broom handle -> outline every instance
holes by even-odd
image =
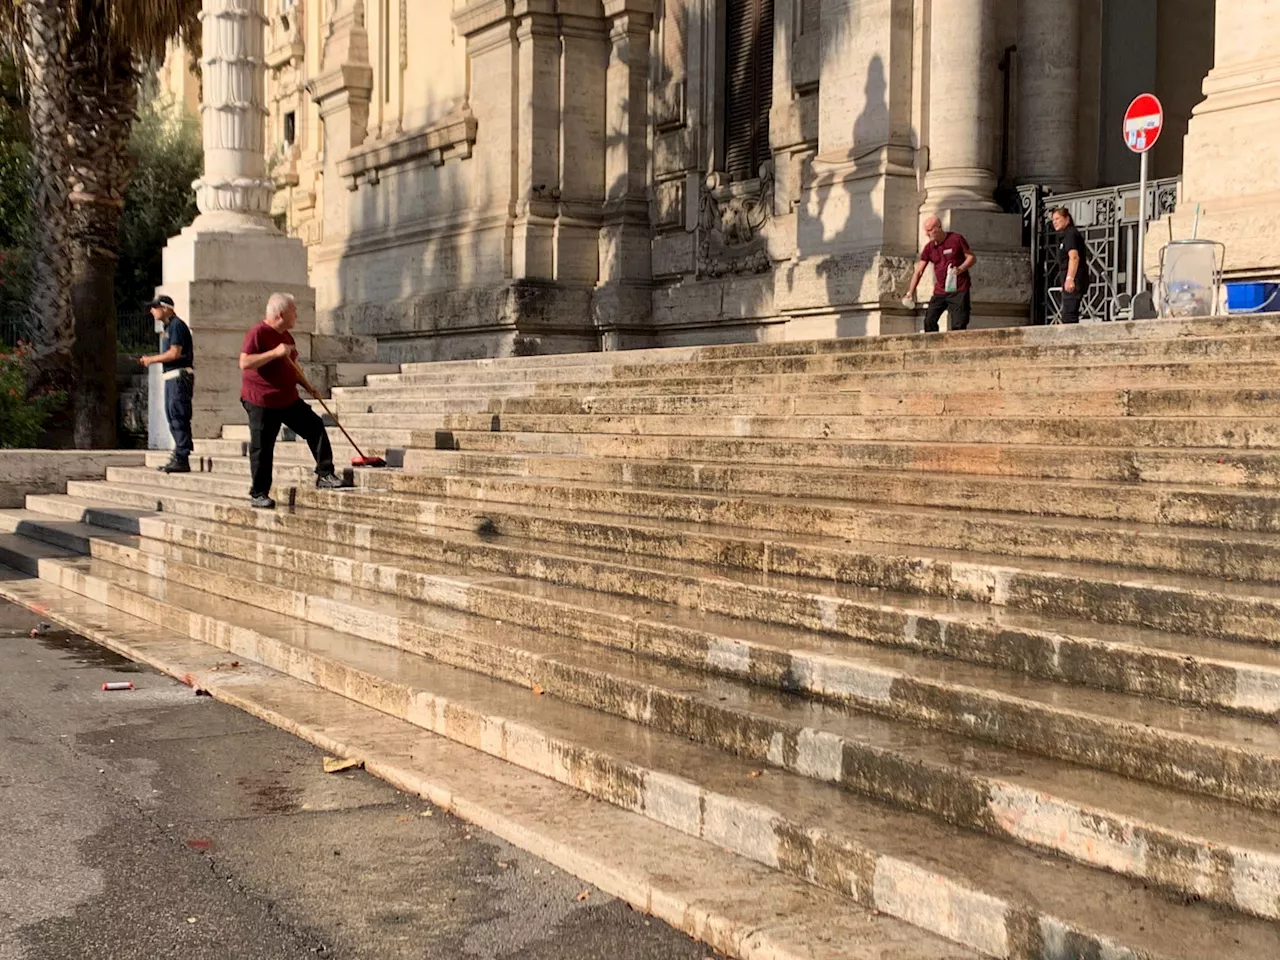
[[[311,389],[312,396],[316,399],[355,450],[361,459],[367,459],[362,451],[350,435],[317,392]],[[310,388],[311,386],[300,366],[296,361],[290,358],[290,363],[304,383]]]

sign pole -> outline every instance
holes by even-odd
[[[1135,288],[1131,297],[1136,298],[1147,291],[1147,281],[1145,270],[1145,239],[1147,215],[1147,195],[1149,175],[1149,153],[1160,137],[1164,123],[1163,107],[1156,95],[1145,93],[1134,98],[1125,112],[1123,124],[1123,133],[1126,145],[1133,152],[1140,154],[1140,169],[1138,235],[1136,247],[1137,269]]]
[[[1140,166],[1140,188],[1137,251],[1137,280],[1135,296],[1146,291],[1147,283],[1145,272],[1145,238],[1147,215],[1147,191],[1149,168],[1149,152],[1145,151],[1141,153]]]

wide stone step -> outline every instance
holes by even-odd
[[[635,813],[596,800],[588,794],[456,742],[312,684],[242,659],[238,668],[227,671],[224,651],[45,582],[5,570],[0,578],[0,596],[31,609],[88,638],[340,756],[364,760],[369,772],[553,863],[649,915],[672,924],[727,957],[809,957],[820,943],[824,960],[881,960],[888,956],[928,960],[975,960],[980,955],[857,903],[845,893],[824,890]]]
[[[401,418],[463,413],[514,414],[552,416],[579,414],[614,415],[808,416],[866,416],[909,415],[1009,417],[1015,416],[1066,417],[1084,414],[1093,417],[1138,416],[1280,417],[1280,391],[1264,389],[1171,388],[1166,390],[1018,391],[919,391],[902,394],[885,394],[863,391],[801,394],[721,394],[582,395],[526,397],[467,395],[363,401],[357,396],[330,403],[330,407],[349,427],[363,422],[358,418],[376,415],[402,427]]]
[[[1164,663],[1144,649],[1130,676],[1102,665],[1086,671],[1071,657],[1065,679],[1183,699],[1263,713],[1274,710],[1268,689],[1275,684],[1256,678],[1211,684],[1187,682],[1185,634],[1272,647],[1280,643],[1276,617],[1280,597],[1273,586],[1158,575],[1120,568],[1023,561],[939,551],[900,553],[882,545],[793,538],[777,545],[725,531],[689,531],[690,546],[681,548],[681,536],[667,538],[668,552],[662,553],[663,533],[606,526],[594,547],[557,532],[556,517],[518,527],[518,517],[500,521],[531,538],[525,551],[539,558],[530,568],[534,577],[592,589],[591,564],[604,564],[612,591],[706,609],[710,601],[723,612],[863,637],[869,629],[881,643],[927,647],[945,655],[976,656],[958,636],[980,635],[981,662],[1012,663],[1054,679],[1063,678],[1061,639],[1043,640],[1012,652],[987,636],[987,628],[952,623],[957,612],[942,601],[978,603],[963,620],[987,621],[991,604],[1076,623],[1022,623],[1035,629],[1075,634],[1083,622],[1172,632],[1176,637],[1155,642],[1171,651]],[[392,552],[452,558],[498,572],[521,570],[521,538],[499,535],[491,507],[482,514],[466,505],[412,503],[367,514],[350,493],[312,495],[300,489],[287,495],[294,503],[319,507],[316,518],[287,517],[281,521],[307,530],[310,536],[365,543],[374,539]],[[261,523],[242,500],[174,488],[75,483],[67,489],[73,496],[254,526]],[[897,603],[907,611],[905,622],[885,609],[892,603],[878,593],[885,586],[914,597]],[[758,591],[782,590],[777,609],[762,601]],[[820,612],[796,622],[795,608],[816,604]],[[733,590],[746,590],[741,610],[734,608]],[[1211,659],[1236,659],[1225,649],[1207,653]],[[848,627],[830,622],[842,610]],[[221,493],[235,496],[235,486],[222,486]]]
[[[1074,446],[1171,447],[1246,449],[1274,449],[1280,445],[1280,420],[1266,417],[973,417],[951,416],[743,416],[739,417],[638,415],[634,416],[588,415],[541,416],[488,414],[484,413],[397,418],[410,433],[409,446],[428,447],[437,444],[439,431],[453,432],[460,446],[469,442],[471,433],[554,434],[593,434],[601,436],[755,438],[998,444],[1036,444]],[[351,425],[370,432],[384,417],[354,417]]]
[[[510,397],[723,394],[746,395],[760,393],[792,395],[861,391],[877,395],[897,395],[925,391],[936,392],[983,391],[1038,392],[1104,390],[1129,385],[1150,389],[1220,387],[1223,383],[1263,390],[1274,385],[1280,361],[1202,361],[1127,363],[1000,368],[991,366],[874,370],[832,373],[678,374],[667,376],[651,370],[623,379],[602,379],[581,373],[570,379],[512,381],[501,377],[471,379],[442,383],[387,378],[362,387],[334,388],[337,402],[405,398],[440,398],[460,393]]]
[[[794,498],[860,504],[904,504],[1181,526],[1214,527],[1240,531],[1280,533],[1280,499],[1273,491],[1185,485],[953,475],[883,471],[839,471],[810,468],[767,467],[596,460],[530,459],[513,464],[481,464],[474,477],[460,464],[455,471],[361,473],[365,488],[498,501],[682,519],[732,522],[724,511],[734,509],[726,498]],[[219,457],[208,464],[213,471],[243,473],[243,460]],[[491,476],[498,467],[507,467],[507,476]]]
[[[574,457],[583,459],[648,460],[800,466],[1071,479],[1092,479],[1254,487],[1280,487],[1280,455],[1273,451],[1232,448],[1185,448],[1078,446],[1065,445],[846,440],[794,440],[746,438],[483,432],[439,432],[433,437],[420,435],[405,452],[403,464],[411,470],[436,461],[423,450],[434,440],[435,449],[498,456]]]
[[[1274,361],[1280,358],[1280,345],[1273,333],[1258,335],[1191,337],[1145,341],[1126,339],[1104,342],[1070,341],[1056,343],[928,349],[906,341],[900,350],[866,350],[848,353],[695,360],[681,360],[539,368],[529,367],[504,370],[499,376],[506,381],[564,381],[599,379],[603,371],[611,378],[730,376],[772,373],[814,374],[975,366],[1020,367],[1102,363],[1214,361],[1221,362]],[[472,383],[477,379],[474,370],[406,372],[368,378],[368,385]]]
[[[879,908],[1001,956],[1048,956],[1040,935],[1023,944],[1003,931],[992,939],[988,926],[1002,921],[1007,907],[986,902],[975,941],[974,893],[1008,897],[1063,936],[1065,925],[1092,951],[1117,938],[1151,956],[1181,956],[1187,942],[1160,944],[1162,914],[1165,923],[1216,926],[1204,907],[1166,902],[1125,879],[1033,856],[1008,843],[889,808],[814,781],[826,772],[848,787],[869,773],[830,749],[815,725],[812,709],[792,718],[784,704],[749,717],[789,732],[789,739],[753,746],[755,730],[723,744],[743,755],[731,758],[652,729],[639,741],[623,719],[547,697],[514,697],[511,688],[314,625],[300,626],[296,618],[221,598],[96,560],[43,560],[41,574],[79,592],[103,595],[122,610],[215,641],[220,647],[309,679],[443,733],[585,788],[601,797],[704,836],[708,827],[731,848],[816,881],[847,888],[848,877],[832,863],[873,860],[875,881],[854,890]],[[1237,821],[1223,828],[1221,819],[1210,817],[1212,842],[1219,857],[1241,855],[1252,866],[1266,859],[1256,844],[1237,848],[1227,839],[1234,828],[1246,844],[1259,824]],[[1071,816],[1069,809],[1033,807],[1042,823],[1015,817],[1008,821],[1033,843],[1052,837]],[[1235,946],[1274,950],[1276,927],[1236,917],[1231,925]],[[705,697],[710,715],[728,723],[745,710],[720,688]],[[654,696],[697,699],[697,692],[660,685],[651,670],[630,680]],[[575,673],[567,662],[556,673],[558,685],[547,692],[572,701]],[[617,684],[595,695],[597,707],[629,693],[621,675]],[[650,723],[680,728],[685,713],[655,711]],[[1099,929],[1099,906],[1080,911],[1085,903],[1125,904]],[[1016,790],[1006,796],[980,798],[996,808],[1029,799]],[[553,740],[541,725],[558,713],[562,721]],[[716,727],[699,714],[691,721],[705,737]],[[512,723],[494,709],[517,710],[526,723]],[[783,769],[749,776],[751,762]],[[1116,857],[1113,834],[1097,834],[1110,848],[1102,855]],[[938,816],[964,822],[967,814],[956,808]],[[1155,839],[1161,829],[1141,820],[1147,839]],[[1096,897],[1079,897],[1077,882],[1087,883]],[[1142,847],[1143,870],[1159,860]],[[832,723],[857,724],[856,717],[828,716]],[[1097,860],[1096,848],[1082,841],[1080,852]],[[884,895],[890,861],[899,869]],[[488,698],[490,710],[474,709],[477,695]],[[1111,806],[1125,805],[1113,790],[1105,795]],[[921,910],[921,895],[941,910]],[[1045,903],[1064,916],[1045,917]],[[730,813],[725,823],[712,825],[721,811]],[[807,838],[799,849],[783,838]],[[1122,916],[1131,920],[1127,929],[1113,925]],[[879,761],[864,741],[860,748]],[[909,896],[901,885],[912,877]],[[1025,892],[1036,891],[1033,908]],[[1142,922],[1132,923],[1136,905]]]
[[[411,363],[401,365],[404,373],[458,371],[477,373],[490,370],[504,372],[517,369],[588,365],[612,366],[620,363],[682,361],[833,353],[892,352],[907,349],[944,349],[1071,342],[1109,342],[1119,340],[1149,341],[1187,337],[1251,335],[1273,333],[1280,327],[1275,316],[1227,316],[1215,318],[1174,319],[1094,325],[1068,331],[1052,326],[999,328],[927,335],[909,334],[890,336],[660,348],[623,351]]]
[[[587,501],[557,507],[513,505],[434,494],[350,491],[339,494],[315,490],[303,479],[299,487],[276,496],[341,517],[394,521],[425,532],[485,531],[488,538],[512,537],[569,548],[580,546],[772,575],[790,575],[1032,609],[1042,613],[1280,643],[1280,631],[1269,626],[1280,592],[1263,584],[1275,555],[1275,535],[1240,535],[1095,522],[1091,531],[1080,530],[1078,521],[906,508],[900,514],[883,507],[856,508],[767,499],[737,499],[717,518],[713,502],[691,501],[691,520],[680,519],[675,507],[659,508],[648,522],[627,518],[627,494],[600,493],[613,509],[606,513]],[[149,505],[174,492],[236,498],[245,482],[217,473],[160,478],[138,469],[114,468],[107,475]],[[1211,576],[1162,576],[1151,571],[1174,566],[1191,567],[1196,559],[1214,564]],[[959,545],[946,542],[946,525],[955,525],[951,535],[969,538]],[[373,476],[366,482],[396,484],[398,478]],[[1238,573],[1222,584],[1224,564]],[[991,529],[974,530],[984,518]]]
[[[550,587],[513,572],[511,581],[496,582],[453,559],[418,561],[379,547],[353,549],[333,540],[311,540],[299,518],[256,514],[258,531],[236,531],[216,522],[146,517],[88,504],[74,515],[103,527],[145,532],[162,541],[192,545],[205,552],[197,563],[222,563],[232,575],[244,562],[334,581],[343,589],[356,585],[536,629],[558,632],[594,644],[644,652],[700,670],[739,676],[783,690],[809,692],[883,713],[1062,759],[1271,808],[1268,789],[1234,782],[1239,761],[1225,758],[1241,749],[1267,750],[1265,746],[1242,748],[1240,744],[1280,743],[1272,726],[1107,693],[1079,693],[1063,714],[1059,689],[971,668],[968,692],[947,689],[955,673],[937,673],[928,660],[904,664],[882,651],[848,659],[828,641],[806,641],[792,629],[763,634],[746,622],[715,615],[690,615],[678,609],[610,600],[606,610],[589,588]],[[80,530],[64,535],[62,525],[27,516],[21,529],[67,547],[85,549]],[[928,650],[930,645],[913,642],[932,633],[925,617],[902,608],[880,608],[906,616],[908,646]],[[1039,633],[1059,653],[1069,640],[1048,626]],[[354,530],[356,543],[376,541],[374,531]],[[108,544],[95,544],[95,553],[119,560]],[[1000,625],[999,637],[1009,644],[1016,628]],[[1187,659],[1196,663],[1194,641]],[[687,647],[683,658],[672,652]]]

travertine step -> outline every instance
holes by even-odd
[[[840,850],[859,859],[889,857],[925,870],[939,906],[970,887],[1000,897],[1015,893],[1014,876],[1043,903],[1059,901],[1064,884],[1087,882],[1095,891],[1139,907],[1143,922],[1124,928],[1120,943],[1165,951],[1179,949],[1172,941],[1156,948],[1146,926],[1161,913],[1212,922],[1201,909],[1142,896],[1132,881],[1094,871],[1086,881],[1065,864],[1023,854],[1009,839],[1039,846],[1067,841],[1089,862],[1140,870],[1151,883],[1167,868],[1174,887],[1191,879],[1184,870],[1196,844],[1250,866],[1258,886],[1233,885],[1230,897],[1252,894],[1263,909],[1270,909],[1264,863],[1277,858],[1251,838],[1273,833],[1255,814],[1168,806],[1173,821],[1191,814],[1196,826],[1215,824],[1204,838],[1159,823],[1150,797],[1117,794],[1118,784],[1084,784],[1066,771],[1059,778],[1065,789],[1120,809],[1132,805],[1133,853],[1115,844],[1128,816],[1060,796],[1043,780],[1012,758],[986,757],[999,779],[949,765],[946,743],[929,736],[916,751],[933,749],[934,761],[894,759],[914,745],[898,731],[879,735],[858,716],[746,699],[721,682],[708,687],[694,676],[623,657],[582,659],[538,636],[496,630],[470,616],[413,629],[432,617],[413,616],[406,600],[363,606],[331,597],[332,611],[323,615],[312,594],[265,586],[261,577],[238,582],[256,598],[250,605],[183,586],[183,577],[221,583],[226,595],[237,589],[235,579],[120,544],[121,559],[127,552],[165,574],[164,580],[97,560],[43,558],[41,574],[83,593],[105,593],[110,604],[157,622],[178,625],[231,651],[298,674],[449,735],[528,757],[516,744],[545,743],[541,729],[515,731],[472,705],[478,692],[510,705],[510,694],[472,674],[462,676],[359,638],[271,611],[316,609],[315,619],[340,618],[406,650],[483,648],[486,631],[502,654],[491,662],[519,664],[511,678],[525,686],[544,678],[551,698],[529,698],[541,717],[563,711],[571,720],[554,750],[535,749],[560,777],[612,800],[703,832],[708,815],[686,819],[689,804],[710,812],[737,796],[737,812],[721,830],[725,844],[820,882],[844,885],[840,874],[812,869]],[[924,819],[851,796],[849,791],[887,782],[876,773],[883,764],[897,774],[913,769],[912,786],[889,799],[928,810],[938,819]],[[986,950],[1008,938],[972,941],[968,922],[931,910],[907,918]],[[1099,913],[1061,899],[1066,922],[1090,942],[1096,938]],[[642,764],[624,745],[637,742],[623,716],[636,715],[635,697],[650,710]],[[1045,805],[1039,822],[1002,819],[998,810],[1026,799],[1025,793]],[[1238,918],[1235,933],[1268,950],[1278,928]],[[783,836],[808,836],[799,862],[776,854]],[[999,954],[1039,956],[1044,944],[1034,942]],[[1072,821],[1107,842],[1102,850],[1069,827]],[[1150,852],[1188,843],[1191,847],[1167,860]],[[742,760],[781,769],[752,777]],[[893,899],[873,893],[875,907],[894,914]],[[689,746],[668,734],[694,735],[704,746]],[[745,797],[757,809],[742,832]],[[769,787],[741,794],[749,780],[768,781]],[[947,842],[921,859],[927,848],[907,841]],[[496,740],[476,731],[475,721],[501,735]],[[642,783],[652,784],[652,792],[625,798]],[[388,637],[389,615],[405,632]],[[582,716],[572,712],[584,702],[596,709]],[[690,774],[698,779],[691,796],[684,793]],[[955,832],[951,823],[988,834]],[[1211,887],[1215,868],[1199,882]],[[963,800],[965,783],[978,792]],[[832,791],[822,780],[843,785]]]
[[[906,342],[898,349],[861,350],[856,352],[698,360],[651,360],[646,362],[554,367],[517,367],[501,371],[500,378],[507,382],[556,380],[565,382],[600,378],[602,372],[615,379],[758,375],[767,373],[820,374],[874,371],[959,368],[968,365],[1002,368],[1010,367],[1199,361],[1234,362],[1280,360],[1280,344],[1273,333],[1222,337],[1193,337],[1153,340],[1122,339],[1108,342],[1075,341],[1004,346],[939,346],[931,349]],[[371,388],[393,384],[440,384],[476,382],[476,373],[467,370],[415,371],[371,376],[366,381]]]
[[[885,689],[887,663],[863,680],[831,658],[828,644],[819,644],[807,659],[802,650],[813,641],[773,641],[745,620],[678,609],[691,603],[684,596],[656,597],[632,589],[637,604],[611,598],[609,612],[597,610],[588,586],[540,585],[538,574],[557,558],[547,555],[536,557],[532,572],[511,569],[512,582],[475,579],[458,561],[457,552],[438,556],[414,539],[396,538],[395,528],[355,527],[317,531],[308,528],[307,518],[251,513],[242,518],[261,533],[234,529],[237,507],[227,506],[220,519],[233,521],[232,527],[186,518],[154,519],[83,500],[60,506],[56,498],[32,498],[32,507],[52,516],[87,519],[106,528],[149,531],[162,539],[191,544],[239,562],[267,562],[286,570],[303,570],[343,578],[470,611],[485,611],[508,622],[573,634],[590,642],[649,650],[664,658],[684,644],[690,649],[682,664],[725,672],[722,662],[767,685],[848,700],[875,710],[887,707],[887,701],[868,692]],[[1118,636],[1092,640],[1087,624],[1012,617],[993,625],[980,609],[959,604],[940,605],[884,594],[862,600],[865,626],[826,631],[889,646],[951,655],[1017,668],[1025,660],[1037,659],[1036,647],[1051,646],[1052,656],[1070,672],[1076,659],[1090,664],[1085,670],[1116,677],[1132,673],[1131,688],[1150,694],[1162,672],[1170,687],[1216,689],[1222,694],[1272,696],[1265,713],[1277,713],[1276,657],[1265,667],[1242,662],[1223,647],[1220,661],[1203,657],[1214,645],[1184,637],[1161,636],[1147,630],[1122,642]],[[1001,741],[1071,759],[1081,759],[1077,740],[1066,735],[1035,742],[1016,739]],[[350,556],[346,542],[369,543],[379,550],[368,573],[353,575]],[[1004,722],[990,720],[978,725],[980,737],[1020,737],[1023,725],[1012,716]],[[962,704],[948,729],[974,733],[975,707]],[[58,541],[57,525],[39,534],[64,546],[83,547],[79,540]],[[1106,715],[1135,708],[1123,697],[1105,708]],[[784,602],[788,594],[776,590],[756,596],[757,608],[771,595]],[[22,520],[30,531],[49,526],[30,516]],[[405,557],[434,556],[425,566]],[[850,598],[828,597],[828,604],[850,603]],[[1163,671],[1158,668],[1162,647],[1168,651]],[[1189,721],[1185,715],[1172,726],[1182,730]],[[866,614],[884,623],[877,632]],[[1193,675],[1199,664],[1207,668],[1198,680]],[[911,719],[932,723],[927,713]],[[1028,682],[1019,680],[1016,689],[1026,691]],[[1089,756],[1093,763],[1118,762]]]
[[[436,470],[426,471],[421,452],[414,452],[420,466],[414,472],[361,470],[351,478],[363,488],[511,503],[715,522],[733,522],[724,510],[737,508],[725,498],[792,498],[853,504],[872,503],[995,510],[1008,513],[1097,519],[1274,533],[1280,532],[1280,498],[1270,490],[1169,484],[1157,486],[1111,481],[1076,481],[875,471],[841,471],[797,468],[707,465],[692,466],[677,463],[533,458],[509,464],[450,465],[450,460],[469,461],[466,453],[441,457]],[[208,473],[248,477],[248,464],[236,448],[209,456],[205,447],[194,464]],[[313,477],[311,463],[292,456],[276,460],[276,477],[281,486],[304,484]],[[147,454],[147,466],[157,467],[168,461],[168,453]],[[581,476],[590,467],[592,480]]]
[[[857,903],[844,892],[827,891],[674,829],[507,762],[307,682],[243,659],[235,670],[227,670],[224,651],[41,580],[27,579],[7,568],[0,572],[0,596],[34,610],[130,659],[145,664],[341,757],[364,760],[367,771],[551,862],[642,912],[672,924],[727,957],[809,960],[820,943],[822,960],[885,960],[888,956],[921,960],[976,960],[979,954]]]
[[[1070,330],[1054,326],[993,328],[935,335],[906,334],[875,337],[855,337],[815,340],[725,344],[603,352],[409,363],[401,366],[403,371],[463,371],[477,374],[487,370],[504,371],[512,369],[588,365],[611,366],[618,364],[656,361],[741,358],[860,352],[892,352],[907,349],[954,349],[1016,345],[1127,341],[1151,341],[1189,337],[1263,335],[1280,331],[1280,314],[1203,318],[1170,318],[1156,322],[1140,321],[1083,326]]]
[[[910,393],[971,391],[1000,392],[1102,391],[1127,384],[1153,389],[1233,386],[1263,390],[1273,386],[1280,361],[1267,360],[1242,362],[1192,361],[1188,362],[1069,365],[1003,368],[990,366],[876,370],[834,373],[680,374],[658,377],[656,371],[627,379],[601,379],[580,371],[573,379],[522,380],[498,379],[439,384],[428,381],[375,380],[363,387],[334,388],[334,398],[337,403],[404,398],[431,398],[480,392],[491,397],[727,394],[742,395],[865,392],[877,395],[901,395]]]
[[[413,365],[337,391],[332,406],[360,443],[404,469],[344,471],[353,489],[317,492],[306,447],[287,437],[277,447],[275,512],[249,508],[243,427],[198,445],[194,475],[125,469],[0,516],[0,558],[47,579],[563,781],[999,958],[1272,958],[1280,954],[1280,422],[1280,316],[684,349]],[[331,427],[340,462],[349,447]]]
[[[743,463],[940,472],[1009,476],[1152,481],[1185,484],[1223,484],[1233,486],[1280,486],[1280,451],[1219,448],[1069,446],[1034,444],[957,443],[865,440],[791,440],[770,438],[643,436],[593,434],[467,433],[444,432],[434,435],[435,448],[489,454],[560,456],[594,458]],[[414,444],[404,452],[406,469],[419,462]],[[434,438],[419,436],[424,446]]]
[[[490,538],[517,537],[544,544],[581,545],[627,554],[731,568],[767,575],[793,575],[1034,609],[1038,612],[1182,631],[1199,631],[1238,640],[1280,644],[1280,628],[1272,624],[1280,591],[1263,583],[1266,571],[1248,567],[1248,543],[1264,561],[1268,556],[1267,535],[1239,535],[1229,544],[1224,533],[1167,530],[1157,527],[1134,534],[1124,525],[1097,523],[1093,538],[1069,544],[1079,521],[1053,520],[1021,521],[992,518],[992,530],[974,532],[978,517],[935,510],[934,523],[907,528],[909,521],[888,513],[877,538],[834,529],[843,510],[854,524],[864,523],[872,510],[821,507],[824,537],[806,533],[815,528],[799,503],[788,522],[785,503],[759,501],[760,520],[738,500],[739,513],[714,525],[677,520],[669,510],[660,520],[638,521],[576,507],[560,510],[376,492],[331,494],[306,485],[276,495],[293,505],[318,507],[336,518],[378,518],[446,536],[484,526]],[[243,482],[218,474],[195,474],[163,482],[138,469],[108,474],[124,486],[101,491],[92,484],[75,484],[68,492],[123,501],[144,508],[179,500],[174,490],[185,490],[199,507],[201,495],[236,498],[244,488]],[[946,522],[972,538],[998,539],[1001,522],[1013,528],[1005,537],[1026,536],[1025,558],[1014,559],[1013,550],[975,552],[972,542],[960,550],[944,542]],[[1201,576],[1169,576],[1135,567],[1144,556],[1153,567],[1159,554],[1165,567],[1180,564],[1196,575],[1205,572],[1194,560],[1240,564],[1244,575],[1226,582]],[[1093,554],[1091,563],[1064,564],[1071,552]],[[1052,538],[1047,561],[1035,557],[1044,536]],[[1098,552],[1112,564],[1123,561],[1130,566],[1098,565]],[[770,524],[787,529],[762,536]],[[919,517],[926,512],[918,509],[902,515]]]
[[[362,424],[369,415],[388,418],[399,426],[407,418],[461,413],[554,416],[581,414],[624,416],[641,414],[735,416],[883,416],[887,415],[1013,417],[1127,416],[1144,417],[1226,416],[1231,417],[1280,416],[1280,391],[1267,389],[1222,389],[1202,388],[1084,390],[1077,392],[969,390],[893,393],[856,390],[837,393],[759,394],[746,396],[730,393],[690,394],[638,394],[506,396],[490,397],[483,394],[363,400],[358,394],[328,403],[348,427]]]

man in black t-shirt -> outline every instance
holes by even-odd
[[[158,470],[167,473],[190,473],[189,458],[193,448],[191,423],[194,380],[193,365],[194,350],[190,329],[174,312],[174,301],[168,295],[161,295],[146,305],[155,320],[163,326],[160,354],[140,357],[140,361],[145,368],[157,363],[162,364],[165,393],[166,414],[175,446],[170,461]]]
[[[1090,274],[1087,247],[1068,210],[1064,206],[1053,210],[1051,215],[1054,228],[1058,235],[1057,263],[1063,291],[1061,323],[1079,323],[1081,306],[1090,284]]]

